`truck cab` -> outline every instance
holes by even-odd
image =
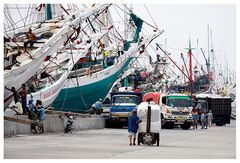
[[[169,128],[173,128],[175,124],[176,125],[180,125],[181,128],[186,130],[190,128],[192,124],[192,116],[191,112],[193,107],[192,100],[193,99],[189,96],[184,94],[171,94],[167,95],[163,95],[160,99],[160,105],[164,119],[165,127]]]
[[[143,102],[150,98],[161,107],[161,112],[162,126],[166,128],[174,128],[174,125],[180,125],[181,128],[186,130],[190,128],[192,124],[192,117],[191,113],[193,106],[192,100],[191,96],[183,94],[162,94],[156,92],[152,92],[145,94],[143,98]]]
[[[135,109],[137,105],[141,103],[142,93],[138,92],[115,92],[111,93],[111,98],[110,117],[110,123],[119,123],[123,125],[127,125],[128,121],[128,118],[131,114],[132,110],[134,110]]]

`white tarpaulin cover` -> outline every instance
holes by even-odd
[[[147,104],[149,103],[147,102],[142,102],[137,108],[137,114],[140,120],[143,122],[139,123],[139,127],[138,131],[139,133],[144,132],[146,132],[147,120],[147,112],[148,106],[151,106],[151,123],[150,132],[157,133],[159,133],[161,128],[161,118],[160,107],[154,103]]]

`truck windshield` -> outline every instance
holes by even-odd
[[[177,97],[179,98],[168,98],[167,101],[167,106],[176,107],[190,107],[192,106],[192,102],[190,98],[181,98]]]
[[[113,98],[113,102],[114,104],[119,103],[131,103],[138,104],[139,102],[138,97],[136,96],[114,96]]]

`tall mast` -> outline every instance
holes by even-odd
[[[199,51],[198,47],[198,42],[199,44],[198,39],[197,37],[197,53],[196,58],[198,61],[198,49]],[[197,61],[196,64],[197,66]]]
[[[189,47],[185,49],[189,50],[188,51],[189,61],[189,83],[192,84],[193,83],[192,68],[192,51],[190,50],[195,49],[191,47],[191,41],[189,37]]]
[[[165,52],[168,52],[166,51],[167,45],[167,38],[165,38]]]
[[[127,40],[127,36],[128,26],[127,21],[128,23],[127,16],[127,7],[126,9],[127,4],[124,4],[124,40]]]
[[[229,74],[228,76],[228,61],[226,56],[226,52],[225,53],[226,68],[226,71],[225,69],[226,73],[226,84],[228,84],[229,83],[228,78]]]
[[[214,51],[213,44],[213,40],[212,33],[212,29],[210,29],[210,33],[211,43],[211,51],[210,49],[211,53],[210,52],[212,59],[212,72],[215,73],[215,66],[216,66],[218,65],[214,63],[216,62],[215,59]],[[217,67],[216,68],[217,70]]]
[[[193,82],[192,71],[192,57],[191,44],[190,39],[189,42],[189,53],[188,51],[189,57],[189,67],[190,79],[191,84]]]
[[[199,73],[198,68],[198,62],[197,62],[196,61],[194,68],[194,75],[195,81],[198,76],[198,71]],[[197,40],[197,46],[196,59],[198,61],[198,39]]]
[[[209,43],[209,24],[207,27],[207,32],[208,42],[207,40],[208,46],[208,64],[207,67],[209,73],[210,71],[210,56]]]

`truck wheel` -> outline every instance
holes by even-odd
[[[160,137],[158,133],[157,136],[157,146],[159,146]]]
[[[223,125],[222,122],[218,122],[217,121],[216,126],[222,126]]]
[[[174,127],[174,123],[172,123],[166,122],[164,126],[165,126],[165,128],[169,129],[173,129]]]
[[[106,128],[110,128],[111,127],[111,123],[109,119],[107,119],[105,120]]]
[[[181,128],[185,130],[188,130],[192,125],[192,123],[185,123],[179,126],[181,127]]]
[[[140,144],[140,134],[138,134],[138,137],[137,142],[139,146]]]

